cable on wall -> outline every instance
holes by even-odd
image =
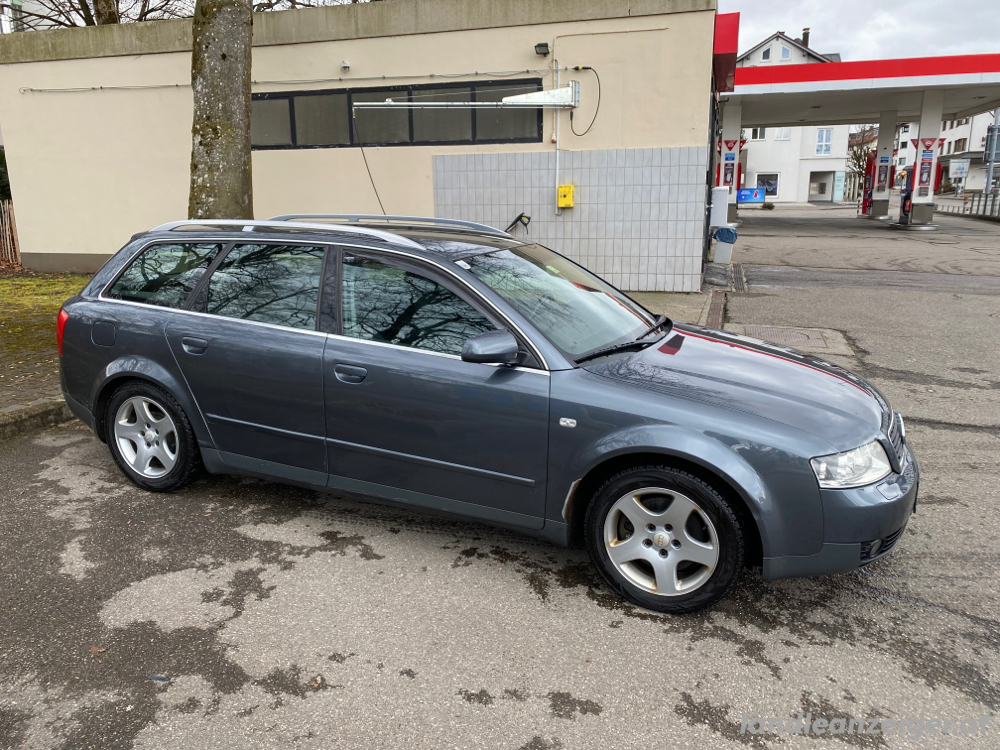
[[[590,123],[582,133],[577,133],[574,128],[573,123],[575,110],[570,110],[569,114],[571,131],[575,136],[580,137],[587,135],[593,126],[597,118],[599,112],[601,100],[601,83],[597,70],[590,66],[574,66],[572,70],[589,70],[593,72],[596,78],[598,86],[598,92],[597,103],[593,117]]]
[[[253,80],[251,85],[260,86],[331,83],[335,82],[346,83],[365,81],[386,81],[424,79],[453,79],[469,77],[509,77],[528,74],[552,73],[552,68],[522,69],[510,71],[478,71],[463,73],[442,73],[357,77],[340,77],[305,79],[271,80]],[[184,83],[162,84],[51,88],[20,87],[19,93],[64,93],[96,91],[156,89],[190,87],[189,81]],[[568,66],[565,70],[571,70]]]
[[[372,175],[366,156],[363,144],[363,140],[356,124],[356,110],[352,110],[352,123],[358,138],[358,143],[369,178],[383,215],[386,215],[386,213]]]

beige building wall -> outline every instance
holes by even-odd
[[[254,92],[322,89],[446,81],[503,80],[492,75],[453,76],[481,71],[535,70],[552,66],[588,65],[598,69],[603,85],[599,115],[590,133],[581,139],[570,133],[568,113],[545,112],[543,142],[522,144],[367,147],[364,151],[387,213],[434,215],[434,156],[468,153],[554,151],[552,137],[557,117],[561,117],[559,149],[572,151],[688,147],[705,147],[708,138],[714,2],[701,0],[618,1],[572,0],[558,3],[403,0],[391,2],[266,14],[255,17]],[[191,118],[189,21],[11,35],[0,40],[0,110],[24,260],[35,268],[92,270],[137,232],[186,216]],[[285,212],[380,212],[358,147],[254,151],[254,212],[259,219]],[[590,71],[561,72],[561,81],[581,81],[581,104],[574,121],[580,131],[595,113],[597,84]],[[545,88],[556,86],[555,72],[516,75],[542,78]],[[554,51],[548,58],[535,55],[534,44],[545,41]],[[342,60],[350,60],[350,71],[341,75]]]

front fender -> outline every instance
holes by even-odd
[[[193,398],[182,376],[176,375],[154,361],[142,356],[122,356],[112,361],[99,372],[92,386],[90,400],[95,422],[95,430],[100,438],[104,440],[105,407],[110,396],[119,383],[129,379],[143,380],[158,386],[169,393],[178,402],[190,421],[200,447],[215,448],[208,425]]]
[[[715,434],[676,424],[643,423],[624,427],[603,435],[580,447],[566,463],[562,484],[554,477],[548,515],[554,521],[569,522],[571,514],[580,514],[589,498],[574,496],[578,482],[610,461],[632,455],[651,454],[677,459],[694,464],[722,480],[743,502],[756,524],[765,557],[793,554],[812,554],[822,547],[823,529],[822,505],[813,477],[791,470],[788,457],[777,455],[773,447],[744,440],[736,442],[722,434]]]

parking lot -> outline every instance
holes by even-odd
[[[997,747],[1000,706],[1000,603],[996,600],[1000,490],[1000,232],[995,224],[941,216],[941,232],[898,232],[854,218],[854,209],[781,208],[745,216],[733,261],[747,283],[729,297],[729,324],[831,329],[843,335],[850,352],[830,355],[876,383],[903,416],[923,473],[918,509],[893,555],[863,570],[839,576],[767,582],[749,570],[733,595],[709,611],[678,617],[656,615],[621,603],[593,573],[585,554],[491,528],[248,479],[208,477],[171,496],[134,489],[116,469],[104,445],[75,421],[0,445],[0,748],[361,748],[800,748],[840,742],[859,747]],[[987,733],[921,738],[882,734],[803,736],[741,734],[745,714],[772,717],[978,718]]]

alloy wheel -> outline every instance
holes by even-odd
[[[651,487],[628,492],[616,501],[605,518],[603,535],[607,555],[620,574],[643,591],[662,596],[678,596],[690,593],[705,584],[713,574],[719,561],[719,542],[715,526],[700,506],[685,495],[673,490]]]
[[[171,471],[177,462],[178,454],[178,433],[174,421],[162,405],[145,396],[135,396],[124,401],[119,408],[115,417],[114,434],[118,450],[129,467],[142,477],[153,479],[162,477]]]

